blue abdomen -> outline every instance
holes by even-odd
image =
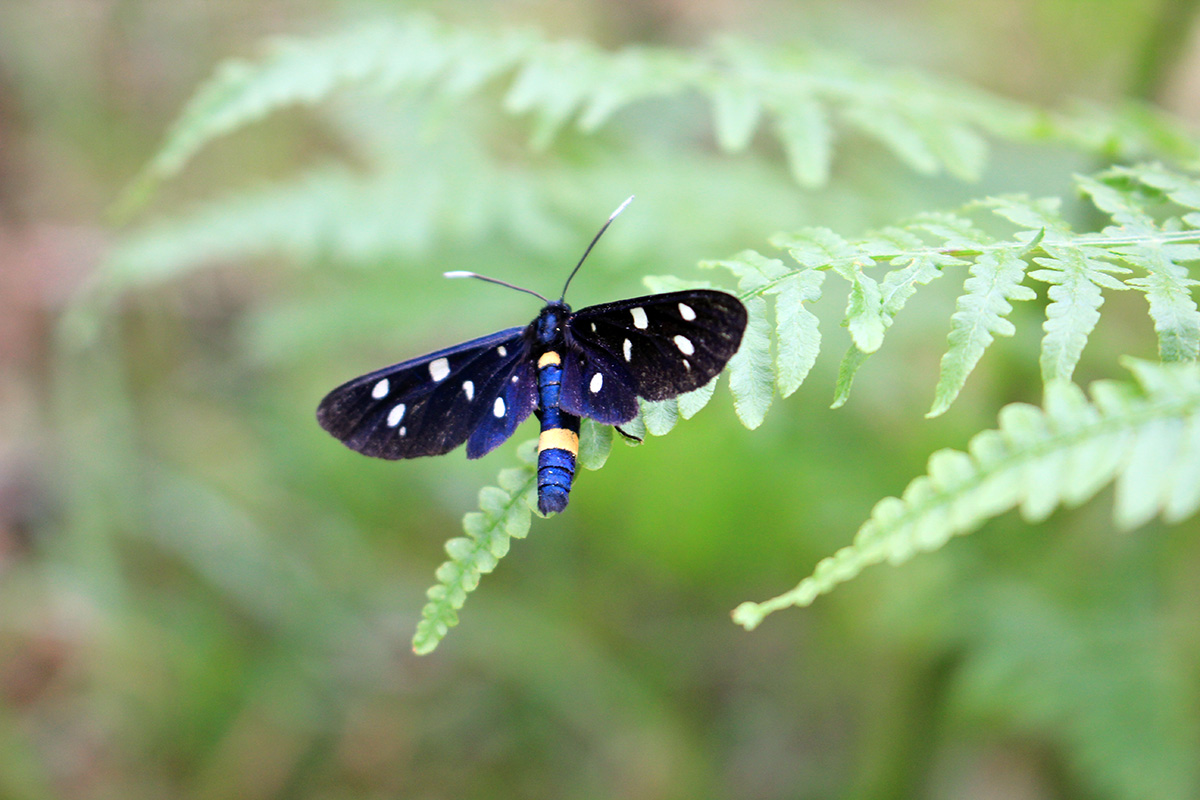
[[[559,405],[562,373],[561,360],[556,352],[550,351],[541,356],[538,363],[539,418],[541,422],[537,478],[539,510],[544,514],[563,511],[567,505],[575,471],[580,418],[562,411]]]

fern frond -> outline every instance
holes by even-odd
[[[989,211],[1018,227],[1008,238],[997,239],[961,213],[927,214],[851,241],[827,229],[808,229],[772,236],[771,243],[786,250],[798,267],[753,251],[703,265],[724,267],[735,275],[752,318],[744,355],[730,365],[731,385],[742,421],[755,428],[771,403],[770,384],[786,396],[802,381],[820,344],[814,321],[796,308],[820,297],[820,275],[832,271],[849,284],[844,321],[852,342],[839,365],[833,408],[845,403],[857,372],[882,343],[887,332],[916,291],[951,270],[966,266],[968,274],[954,314],[929,417],[945,413],[996,336],[1013,336],[1012,303],[1037,297],[1028,280],[1050,284],[1040,359],[1044,381],[1070,378],[1099,316],[1104,290],[1136,289],[1146,294],[1163,361],[1194,361],[1200,354],[1200,314],[1190,292],[1195,284],[1184,263],[1200,259],[1200,213],[1171,214],[1200,202],[1200,181],[1153,165],[1124,168],[1077,179],[1081,188],[1114,223],[1095,233],[1077,233],[1062,216],[1058,198],[1031,199],[1018,196],[990,198],[968,205],[963,212]],[[774,303],[775,330],[764,322]],[[886,264],[891,269],[879,279],[870,274]],[[1145,272],[1145,277],[1132,277],[1131,268]],[[793,326],[797,313],[805,325]]]
[[[445,546],[449,559],[436,570],[437,583],[427,591],[428,602],[423,608],[412,642],[414,652],[423,655],[433,651],[451,628],[458,623],[458,612],[478,585],[482,575],[492,572],[509,550],[513,538],[523,538],[530,532],[532,517],[537,511],[537,441],[532,439],[518,447],[517,456],[521,466],[501,470],[496,486],[485,486],[479,493],[479,511],[467,513],[463,519],[464,536],[449,540]],[[584,419],[581,426],[577,466],[590,470],[599,470],[606,462],[612,446],[613,428]]]
[[[734,611],[735,620],[750,630],[771,612],[789,606],[806,605],[877,562],[901,563],[919,552],[939,549],[950,537],[971,532],[993,517],[1018,506],[1027,521],[1042,520],[1060,505],[1075,506],[1092,497],[1101,487],[1116,481],[1115,520],[1123,528],[1133,528],[1160,514],[1169,523],[1193,515],[1200,506],[1200,364],[1159,365],[1130,359],[1135,384],[1110,381],[1093,383],[1091,403],[1075,385],[1061,380],[1048,383],[1044,409],[1020,403],[1007,406],[1000,413],[998,429],[977,434],[965,453],[945,449],[930,457],[928,474],[911,482],[901,498],[887,498],[878,503],[850,546],[825,559],[794,590],[764,603],[744,603]]]
[[[434,650],[450,628],[458,623],[457,612],[477,586],[482,575],[491,572],[508,552],[512,538],[524,538],[530,529],[532,512],[536,505],[536,441],[523,443],[518,452],[522,466],[503,470],[498,477],[499,486],[484,487],[479,494],[480,511],[467,513],[462,520],[466,536],[449,540],[444,547],[451,558],[435,571],[438,583],[427,591],[428,601],[422,610],[412,644],[415,654],[426,654]]]
[[[533,119],[532,145],[543,148],[571,121],[584,133],[598,129],[622,108],[652,98],[700,93],[712,102],[716,142],[731,153],[745,149],[765,114],[770,116],[794,177],[804,186],[819,186],[827,182],[837,128],[848,125],[872,137],[915,170],[929,174],[943,169],[960,178],[978,177],[986,161],[985,135],[1033,142],[1054,139],[1091,152],[1118,153],[1125,158],[1158,154],[1194,157],[1200,150],[1180,129],[1174,136],[1148,135],[1176,129],[1173,123],[1149,114],[1143,126],[1093,110],[1048,113],[938,79],[867,64],[814,49],[766,51],[760,46],[727,41],[694,53],[664,48],[633,47],[610,53],[583,42],[549,41],[530,31],[481,33],[416,16],[393,20],[379,20],[321,37],[274,40],[256,61],[228,61],[192,98],[143,177],[143,184],[173,176],[206,144],[288,106],[314,105],[350,88],[363,88],[385,94],[427,93],[443,101],[458,101],[507,78],[503,109]]]

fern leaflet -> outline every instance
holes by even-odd
[[[694,53],[665,48],[633,47],[610,53],[585,42],[549,41],[530,31],[481,33],[416,16],[382,19],[320,37],[273,40],[256,61],[227,61],[191,99],[133,193],[178,172],[206,144],[288,106],[315,105],[351,88],[410,95],[426,93],[446,101],[459,101],[509,77],[503,103],[506,112],[531,116],[533,146],[545,148],[572,119],[581,132],[595,131],[624,107],[653,98],[699,93],[711,100],[716,141],[729,153],[746,148],[765,114],[770,114],[794,177],[804,186],[823,186],[829,175],[837,123],[863,131],[919,173],[945,171],[962,178],[978,177],[986,161],[985,135],[1029,141],[1053,139],[1090,152],[1118,153],[1126,158],[1160,153],[1194,158],[1200,150],[1173,122],[1147,112],[1143,125],[1093,109],[1046,112],[933,78],[872,66],[815,49],[770,50],[729,40]]]
[[[1115,520],[1121,527],[1132,528],[1159,514],[1168,522],[1177,522],[1200,508],[1200,366],[1193,364],[1159,365],[1130,359],[1135,384],[1108,381],[1093,383],[1091,403],[1075,385],[1063,380],[1048,383],[1044,409],[1016,403],[1001,410],[998,428],[974,436],[966,453],[944,449],[930,457],[928,474],[912,481],[901,498],[889,497],[879,502],[851,545],[820,562],[812,574],[793,590],[763,603],[744,603],[733,612],[736,622],[751,630],[770,612],[790,606],[807,605],[876,562],[902,563],[919,552],[939,549],[950,537],[971,532],[991,518],[1017,506],[1028,521],[1042,520],[1060,505],[1075,506],[1090,498],[1102,487],[1116,480]]]

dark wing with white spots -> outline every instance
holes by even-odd
[[[576,338],[573,346],[569,343],[563,356],[563,369],[560,394],[560,407],[565,411],[580,417],[587,417],[606,425],[619,425],[633,419],[638,412],[634,380],[627,369],[599,345]]]
[[[345,383],[328,394],[317,407],[318,424],[350,448],[366,455],[391,460],[445,454],[470,438],[467,457],[476,458],[502,443],[536,407],[536,378],[523,328],[513,328],[378,370]]]
[[[586,357],[579,389],[585,405],[592,381],[586,370],[594,364],[602,374],[600,393],[608,386],[609,374],[622,383],[626,382],[634,394],[649,400],[664,400],[699,388],[714,378],[737,351],[747,322],[747,313],[742,303],[731,294],[710,290],[692,290],[641,297],[585,308],[571,315],[567,324],[567,349],[583,353]],[[580,413],[567,405],[568,389],[564,375],[563,408],[573,413]]]

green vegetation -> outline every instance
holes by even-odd
[[[821,48],[800,41],[799,12],[787,11],[771,37],[716,29],[695,47],[646,31],[606,46],[459,10],[439,18],[405,11],[309,25],[316,33],[228,47],[172,124],[146,125],[104,186],[111,237],[61,308],[29,385],[48,398],[10,438],[43,454],[32,471],[48,508],[6,566],[3,633],[0,794],[15,797],[942,797],[1185,798],[1200,792],[1196,566],[1200,566],[1200,321],[1191,276],[1200,260],[1200,138],[1152,101],[1180,67],[1166,58],[1187,4],[1151,9],[1098,2],[1092,35],[1054,39],[1102,77],[1066,70],[1048,85],[978,88],[980,71],[905,67],[940,40],[927,20],[873,58],[866,23],[830,4]],[[693,285],[736,291],[751,313],[742,348],[719,380],[677,400],[643,405],[635,448],[614,447],[612,429],[587,423],[571,508],[547,520],[536,513],[531,426],[491,456],[381,463],[345,450],[312,417],[323,392],[357,373],[533,318],[530,298],[481,284],[441,281],[444,270],[472,270],[552,292],[606,214],[629,193],[638,197],[598,246],[567,299],[577,306]],[[0,33],[23,107],[33,109],[50,60]],[[980,61],[1002,40],[959,17],[959,38],[980,37]],[[100,143],[104,113],[91,110],[71,135]],[[1021,57],[1047,70],[1065,56],[1029,44]],[[55,654],[42,682],[21,682],[51,645]],[[13,32],[38,24],[11,8],[0,16]],[[1034,13],[996,0],[980,12]],[[1090,101],[1046,102],[1091,90]]]

